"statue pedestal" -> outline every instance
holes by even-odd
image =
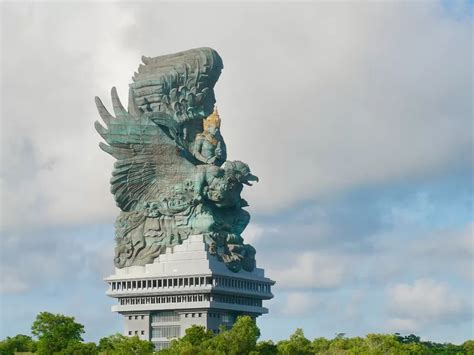
[[[186,329],[194,324],[201,325],[217,333],[221,325],[231,327],[238,315],[248,315],[255,319],[268,311],[261,302],[272,298],[271,287],[275,282],[264,276],[264,269],[255,268],[251,273],[243,270],[236,273],[231,271],[213,255],[209,253],[201,235],[195,235],[190,237],[181,244],[168,249],[151,264],[116,269],[115,274],[104,279],[110,285],[106,295],[118,299],[118,304],[111,307],[113,311],[122,314],[125,320],[124,335],[129,336],[137,335],[142,339],[153,341],[157,350],[167,348],[171,339],[183,336]]]

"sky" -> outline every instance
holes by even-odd
[[[122,330],[122,317],[109,311],[115,300],[105,296],[106,284],[102,279],[113,272],[114,220],[118,212],[108,186],[114,159],[97,148],[101,139],[92,126],[99,117],[92,98],[97,95],[110,107],[110,88],[115,85],[123,102],[127,101],[128,85],[143,56],[156,56],[203,46],[215,48],[223,58],[224,69],[215,89],[229,159],[246,161],[261,181],[244,192],[252,218],[243,238],[257,249],[257,263],[275,283],[273,300],[265,302],[270,312],[257,320],[264,339],[285,339],[300,326],[307,337],[362,336],[369,333],[413,333],[432,341],[460,343],[474,338],[473,305],[474,294],[473,185],[473,84],[472,49],[473,4],[469,1],[410,1],[258,2],[1,2],[1,15],[0,314],[0,339],[20,333],[28,335],[35,316],[42,311],[67,314],[86,326],[85,340],[93,341]]]

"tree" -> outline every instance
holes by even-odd
[[[331,340],[329,345],[328,352],[330,354],[336,353],[359,354],[368,354],[368,346],[363,338],[359,337],[349,338],[345,336],[345,333],[337,333],[335,338]]]
[[[238,317],[232,329],[228,330],[222,327],[219,334],[215,335],[210,331],[200,326],[193,326],[187,329],[185,335],[181,339],[173,340],[169,349],[162,350],[158,353],[165,355],[219,355],[262,354],[268,355],[277,353],[257,352],[257,340],[260,335],[260,331],[252,318],[247,316]],[[261,345],[260,350],[268,348],[266,345]]]
[[[328,350],[331,342],[328,339],[321,337],[314,339],[311,345],[311,347],[314,353],[326,353]]]
[[[120,334],[116,334],[105,338],[101,338],[99,342],[99,352],[108,355],[149,355],[153,354],[154,347],[152,342],[144,340],[140,340],[138,336],[131,337],[127,337]]]
[[[206,327],[194,325],[187,329],[186,328],[185,334],[180,340],[184,342],[186,342],[194,346],[195,346],[199,345],[213,337],[213,335],[212,331],[204,329]]]
[[[59,352],[55,353],[55,355],[97,355],[100,353],[96,344],[91,342],[87,343],[75,342],[70,342],[67,347]]]
[[[204,354],[207,350],[207,342],[213,338],[214,334],[210,330],[206,330],[204,326],[192,325],[191,327],[186,329],[185,334],[182,338],[178,339],[171,340],[170,348],[160,351],[160,354],[177,355],[187,355]]]
[[[397,353],[403,354],[403,347],[395,335],[379,334],[368,334],[364,340],[363,338],[363,343],[364,349],[367,353],[374,354]],[[416,343],[410,343],[405,344],[411,344],[415,345]]]
[[[463,349],[466,353],[473,354],[474,354],[474,340],[466,340],[462,345]]]
[[[173,340],[172,341],[169,349],[162,350],[159,354],[180,355],[187,355],[204,354],[209,350],[205,350],[208,348],[208,342],[212,339],[214,335],[212,331],[206,329],[205,327],[196,325],[192,325],[191,327],[186,329],[185,334],[182,338]]]
[[[76,323],[74,317],[68,317],[63,315],[46,312],[41,312],[36,318],[31,327],[33,335],[38,336],[37,353],[40,354],[50,355],[63,350],[67,348],[70,343],[78,343],[82,341],[82,335],[84,332],[84,327],[82,324]]]
[[[304,335],[302,328],[297,328],[295,332],[291,335],[289,340],[281,341],[277,344],[279,354],[290,355],[303,355],[312,354],[311,343]]]
[[[8,337],[4,340],[0,342],[0,354],[5,355],[12,355],[16,352],[36,352],[36,342],[29,336],[20,334],[13,337]]]
[[[274,344],[272,340],[268,340],[266,341],[262,341],[258,342],[256,346],[255,351],[250,354],[257,355],[276,355],[278,354],[278,350],[277,345]]]
[[[254,320],[248,316],[238,317],[233,327],[229,330],[222,326],[218,335],[201,326],[194,325],[187,329],[183,338],[172,340],[170,348],[159,351],[160,355],[302,355],[318,354],[333,355],[385,355],[389,354],[404,355],[422,354],[451,355],[474,355],[474,340],[467,340],[461,345],[423,341],[416,335],[401,336],[397,333],[391,335],[383,334],[369,334],[364,337],[348,337],[343,333],[336,334],[335,338],[331,340],[321,337],[315,338],[312,342],[305,337],[303,330],[298,328],[290,337],[275,344],[270,340],[257,342],[261,333]],[[37,317],[32,326],[32,333],[38,337],[38,342],[26,335],[17,335],[0,341],[0,355],[13,355],[18,352],[30,352],[42,355],[154,355],[154,346],[152,342],[138,339],[138,336],[128,337],[118,334],[100,339],[98,347],[95,343],[83,343],[84,326],[75,322],[73,317],[42,312]]]
[[[250,316],[239,316],[233,326],[231,330],[223,330],[208,342],[209,350],[212,350],[216,353],[220,353],[232,355],[248,354],[255,349],[257,341],[260,335],[260,331],[255,322]]]
[[[420,337],[413,334],[411,334],[407,336],[402,336],[398,333],[395,333],[395,336],[398,342],[405,344],[414,343],[418,344],[421,340]]]

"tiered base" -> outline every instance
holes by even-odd
[[[219,331],[220,326],[231,327],[238,315],[248,315],[254,318],[269,311],[262,306],[262,301],[272,299],[271,287],[275,282],[264,276],[264,269],[255,268],[252,272],[241,271],[234,273],[208,251],[201,234],[190,237],[181,244],[169,249],[157,258],[153,264],[117,269],[115,274],[105,279],[109,285],[107,295],[118,299],[118,304],[112,307],[112,311],[122,314],[125,320],[124,335],[130,336],[137,335],[142,339],[153,341],[157,350],[167,348],[171,339],[183,336],[186,329],[194,324],[203,326],[215,332]]]

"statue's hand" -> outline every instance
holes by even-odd
[[[216,156],[214,156],[206,160],[206,163],[210,164],[214,164],[216,160]]]
[[[192,203],[195,207],[196,206],[200,204],[203,200],[202,196],[200,194],[196,194],[193,196]]]

